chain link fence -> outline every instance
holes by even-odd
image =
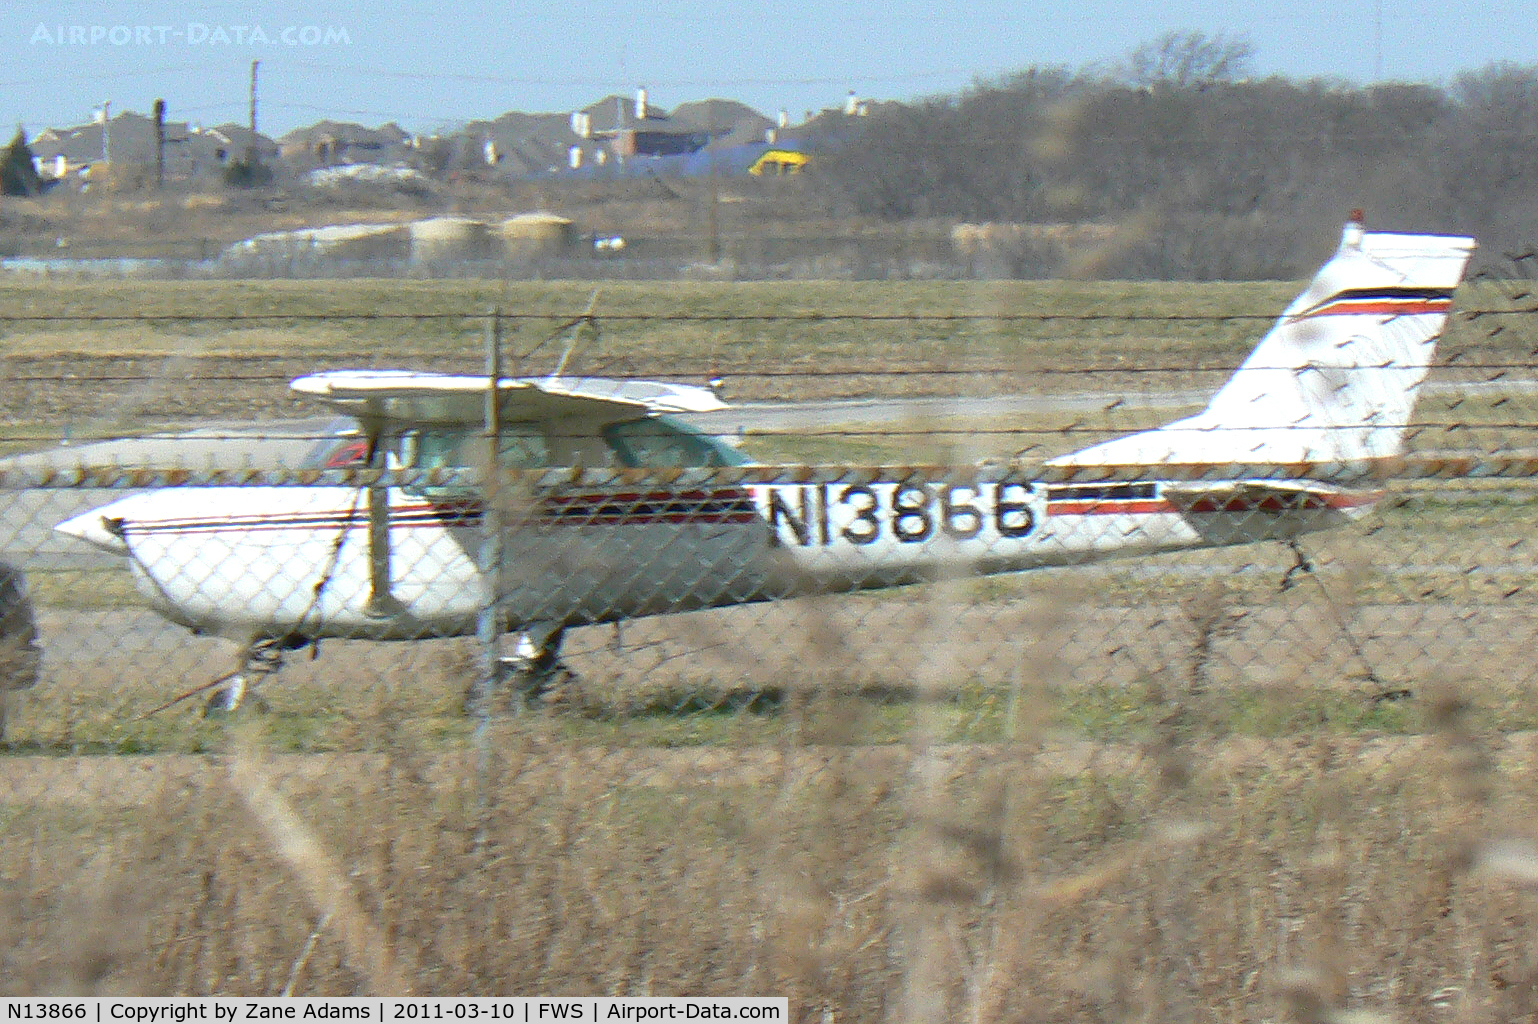
[[[7,555],[28,580],[43,662],[34,687],[12,695],[5,792],[11,990],[190,991],[791,991],[800,1018],[1098,1013],[1129,1020],[1152,1006],[1189,1019],[1265,1019],[1279,1007],[1348,1006],[1491,1008],[1488,1020],[1529,1004],[1514,983],[1531,946],[1511,917],[1537,862],[1521,817],[1531,779],[1532,463],[1481,458],[1401,460],[1371,514],[1291,545],[1275,540],[999,576],[947,573],[913,586],[688,610],[705,566],[642,530],[622,553],[626,572],[672,614],[573,628],[561,653],[575,680],[563,691],[466,710],[487,662],[469,621],[396,644],[331,638],[295,651],[237,715],[205,717],[200,687],[239,666],[241,645],[168,623],[129,566],[51,527],[130,490],[218,484],[237,502],[274,488],[332,493],[351,471],[5,475]],[[574,539],[630,518],[665,523],[777,478],[796,488],[879,487],[892,468],[827,467],[598,480],[592,471],[507,479],[505,536],[547,549],[534,577],[615,569],[616,552]],[[278,600],[315,601],[323,557],[286,568],[189,560],[178,570],[219,602],[246,583]],[[938,510],[944,487],[977,487],[978,470],[905,471]],[[353,486],[358,514],[338,528],[365,554],[367,486]],[[755,515],[747,528],[798,544],[797,525]],[[386,482],[463,490],[473,477],[452,473]],[[1075,502],[1097,501],[1083,481],[1036,484]],[[397,545],[397,578],[451,567],[405,564]],[[555,520],[577,501],[581,525]]]
[[[1202,531],[1175,537],[1179,510],[1146,484],[1105,482],[1136,475],[1137,468],[795,467],[732,470],[515,472],[501,480],[498,632],[533,623],[572,623],[562,654],[603,712],[708,710],[738,700],[778,702],[804,685],[887,695],[894,700],[1009,690],[1029,647],[1055,650],[1064,683],[1121,688],[1172,674],[1188,686],[1295,686],[1325,679],[1380,681],[1387,694],[1423,677],[1464,673],[1525,683],[1531,580],[1532,460],[1410,457],[1378,470],[1372,511],[1356,519],[1298,497],[1298,514],[1318,513],[1317,534],[1279,528],[1271,494],[1189,514]],[[17,589],[28,580],[45,658],[42,690],[79,690],[81,679],[111,679],[103,699],[193,686],[235,666],[242,638],[268,637],[296,650],[282,672],[340,692],[435,667],[436,689],[457,670],[467,690],[478,674],[477,620],[488,607],[481,560],[491,528],[474,471],[137,471],[5,473],[5,545]],[[103,552],[53,528],[127,496],[157,490],[188,511],[119,552]],[[389,539],[378,549],[370,536],[369,492],[393,483]],[[1276,467],[1178,467],[1163,476],[1263,478]],[[317,626],[353,614],[340,639],[322,639]],[[370,590],[381,549],[391,581],[380,594]],[[250,531],[281,535],[279,545],[242,545]],[[992,543],[963,559],[958,542],[982,537]],[[286,493],[279,512],[262,511],[275,492]]]
[[[1163,467],[1155,477],[1131,467],[1050,467],[1039,460],[1180,415],[1217,369],[1108,366],[1094,379],[1060,366],[1022,407],[1011,378],[964,401],[940,397],[957,373],[772,371],[736,385],[763,399],[810,382],[793,414],[750,408],[697,426],[732,437],[767,466],[644,473],[593,468],[498,475],[459,470],[327,468],[327,457],[351,441],[325,418],[168,430],[147,455],[141,439],[71,436],[70,451],[14,455],[0,474],[0,595],[10,686],[0,780],[0,990],[9,993],[785,993],[798,1020],[1514,1020],[1538,1011],[1534,707],[1532,372],[1511,301],[1455,323],[1415,415],[1406,456],[1365,465]],[[109,383],[57,377],[12,394],[14,434],[55,442]],[[136,495],[160,504],[186,548],[128,532],[129,557],[53,529]],[[280,563],[250,557],[199,515],[254,516],[276,493],[309,546]],[[560,673],[529,687],[525,630],[488,627],[561,619]],[[1207,507],[1155,509],[1167,483],[1274,483]],[[237,711],[208,713],[210,683],[255,668],[260,678]],[[214,399],[278,381],[293,368],[276,358],[212,385]],[[370,602],[353,635],[307,643],[306,623]],[[384,589],[372,509],[383,492],[391,510]],[[1319,507],[1320,484],[1372,495],[1361,507]],[[246,643],[276,618],[287,624],[255,663]],[[1209,533],[1172,544],[1184,514],[1209,516]],[[177,389],[146,368],[127,387]],[[981,538],[988,552],[960,562],[956,543]],[[1051,543],[1054,520],[1094,524]],[[877,411],[871,395],[930,405]],[[1290,506],[1277,495],[1299,479],[1313,482]],[[438,585],[439,615],[411,612]],[[448,538],[435,547],[412,536],[414,525]],[[1320,530],[1277,530],[1285,514]]]

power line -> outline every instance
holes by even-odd
[[[784,313],[668,313],[607,314],[593,318],[602,323],[620,322],[773,323],[879,322],[954,323],[977,321],[1018,322],[1087,321],[1134,321],[1215,322],[1252,320],[1275,321],[1276,314],[1054,313],[965,313],[943,314],[817,313],[790,314]],[[75,313],[17,314],[0,312],[0,322],[124,321],[147,322],[243,321],[424,320],[485,319],[484,312],[370,312],[362,313],[347,312],[201,313],[192,314],[96,313]],[[528,321],[575,321],[587,318],[582,314],[500,312],[503,320]],[[1529,312],[1492,310],[1480,315]]]
[[[1155,376],[1195,374],[1233,374],[1234,364],[1178,364],[1147,366],[1089,365],[1068,367],[991,364],[968,367],[907,367],[823,366],[815,368],[756,368],[727,366],[707,357],[699,357],[691,364],[677,365],[667,376],[682,377],[717,369],[735,380],[779,379],[820,380],[857,378],[880,379],[1052,376]],[[74,373],[64,377],[55,372],[31,374],[8,372],[8,383],[49,383],[82,388],[105,383],[149,383],[166,380],[164,373]],[[325,350],[326,362],[355,365],[378,361],[383,357],[394,363],[453,363],[475,358],[474,352],[454,353],[391,350],[387,353]],[[1463,381],[1467,384],[1525,386],[1533,382],[1530,376],[1507,378],[1512,370],[1538,375],[1538,363],[1469,363],[1461,362],[1434,365],[1432,369],[1495,373],[1489,380]],[[172,355],[157,353],[140,357],[148,361],[175,359],[179,364],[206,361],[219,363],[268,361],[313,363],[314,353],[298,353],[282,357],[193,353]],[[204,382],[288,382],[289,371],[203,373],[183,369],[180,379]],[[656,375],[595,366],[571,377],[594,376],[623,380],[650,380]],[[14,355],[0,356],[0,363],[31,361],[39,357]],[[1247,370],[1296,370],[1294,366],[1251,366]],[[1378,367],[1342,368],[1364,372]]]
[[[1172,313],[1086,312],[1064,313],[1041,312],[881,313],[617,313],[591,317],[599,323],[779,323],[802,324],[865,323],[961,324],[974,322],[997,323],[1054,323],[1153,322],[1176,323],[1275,322],[1279,317],[1274,313]],[[462,311],[408,312],[371,311],[367,312],[326,311],[322,312],[154,313],[0,313],[0,323],[82,323],[105,322],[188,323],[204,322],[223,323],[292,321],[321,322],[352,321],[432,321],[485,319],[486,313]],[[554,312],[503,312],[498,315],[505,321],[551,322],[578,322],[589,319],[589,315]],[[1538,315],[1536,308],[1458,310],[1457,315],[1473,320],[1489,317]]]

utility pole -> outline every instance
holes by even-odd
[[[164,188],[165,150],[165,120],[166,104],[163,99],[156,99],[154,105],[155,138],[156,144],[156,158],[157,190]]]
[[[714,145],[716,130],[716,101],[712,97],[707,108],[707,112],[709,123],[707,127],[708,137],[707,145],[709,152],[709,192],[708,223],[707,229],[709,234],[708,257],[709,262],[713,267],[720,262],[721,254],[719,215],[719,176],[716,152]]]
[[[110,100],[104,100],[102,107],[102,133],[101,162],[105,165],[110,164],[110,108],[111,104]]]
[[[258,121],[258,72],[260,60],[252,60],[250,71],[249,100],[249,127],[251,138],[248,146],[247,161],[251,164],[255,163],[257,142],[256,137]]]

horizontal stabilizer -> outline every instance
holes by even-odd
[[[1311,484],[1278,481],[1219,481],[1210,483],[1166,484],[1161,490],[1162,497],[1179,511],[1186,514],[1259,512],[1275,514],[1332,510],[1346,512],[1371,505],[1380,496],[1375,492],[1354,491]]]

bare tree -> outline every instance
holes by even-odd
[[[1458,112],[1441,152],[1446,186],[1453,209],[1475,229],[1483,231],[1482,240],[1490,247],[1531,245],[1538,237],[1538,68],[1504,62],[1458,76],[1451,91]]]
[[[1366,208],[1379,225],[1476,235],[1493,252],[1538,243],[1538,67],[1498,64],[1460,76],[1450,89],[1408,83],[1358,88],[1330,81],[1240,78],[1251,52],[1246,42],[1188,33],[1168,35],[1138,48],[1116,78],[1036,69],[912,106],[893,104],[868,118],[850,119],[852,136],[820,158],[814,183],[830,208],[890,219],[932,218],[1008,223],[1019,237],[1035,237],[1027,226],[1091,223],[1125,229],[1095,264],[1097,274],[1132,277],[1289,277],[1302,272],[1347,209]],[[1006,272],[1036,273],[1042,260],[1021,260]]]
[[[1210,36],[1198,31],[1166,33],[1136,48],[1128,57],[1125,78],[1137,87],[1171,87],[1179,89],[1198,87],[1241,79],[1248,74],[1254,52],[1253,46],[1243,37]]]

